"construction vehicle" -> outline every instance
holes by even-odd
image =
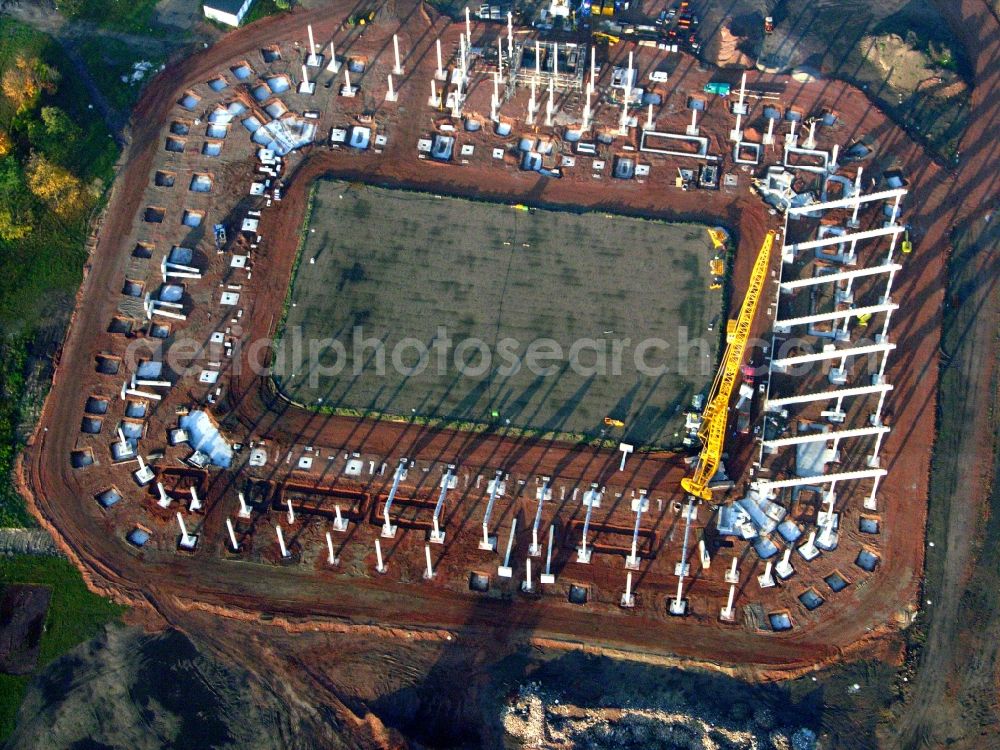
[[[710,283],[709,290],[717,290],[722,288],[724,279],[725,267],[724,259],[717,255],[709,261],[709,269],[712,279]]]
[[[348,18],[346,23],[350,26],[361,26],[370,25],[375,19],[376,13],[376,9],[367,9],[352,13]]]
[[[912,243],[909,237],[909,232],[907,229],[904,233],[903,239],[901,245],[901,252],[904,254],[910,254],[912,251]]]
[[[767,276],[769,262],[776,232],[772,230],[768,232],[757,256],[750,277],[748,288],[737,319],[732,342],[728,344],[702,416],[702,424],[698,432],[698,438],[702,445],[697,465],[692,475],[681,480],[681,486],[686,493],[698,499],[710,500],[712,496],[709,484],[719,469],[727,427],[730,401],[739,376],[754,319]]]
[[[611,416],[606,416],[603,421],[606,426],[617,428],[624,428],[625,426],[624,421],[610,417]]]
[[[864,313],[856,317],[858,318],[858,326],[862,328],[866,328],[872,317],[872,313]]]
[[[618,44],[620,41],[620,37],[615,35],[604,32],[593,32],[592,37],[597,44],[603,42],[611,46]]]
[[[716,227],[714,228],[708,228],[707,232],[712,242],[714,249],[718,252],[725,252],[727,243],[729,236],[725,229],[721,227]]]
[[[772,16],[766,16],[764,22],[764,30],[766,34],[771,34],[774,30],[774,21]]]
[[[724,82],[709,82],[704,85],[703,90],[705,94],[714,94],[722,96],[728,96],[731,91],[731,84]]]

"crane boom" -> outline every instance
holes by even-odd
[[[718,470],[725,438],[730,400],[737,381],[767,273],[771,250],[776,233],[772,230],[767,233],[754,264],[750,277],[748,288],[740,310],[732,340],[727,346],[703,413],[698,437],[702,444],[698,463],[692,475],[681,480],[681,486],[689,494],[704,500],[711,500],[711,493],[707,486]]]

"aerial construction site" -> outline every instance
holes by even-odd
[[[855,87],[808,72],[710,71],[698,65],[690,38],[660,41],[555,32],[468,12],[456,21],[417,4],[359,22],[355,7],[340,3],[256,23],[171,66],[150,85],[138,106],[127,159],[110,198],[42,418],[22,461],[21,478],[35,512],[94,587],[143,609],[191,613],[207,628],[256,622],[265,640],[313,630],[378,628],[410,638],[541,643],[670,663],[677,659],[766,678],[801,674],[840,659],[892,648],[890,636],[913,621],[918,605],[943,281],[943,226],[927,218],[945,198],[939,166]]]

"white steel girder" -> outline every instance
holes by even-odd
[[[839,439],[840,440],[887,433],[891,430],[888,426],[879,426],[824,432],[812,432],[789,437],[763,441],[764,447],[777,448],[801,444]]]
[[[896,343],[886,343],[861,346],[844,349],[832,349],[810,354],[790,356],[772,360],[773,367],[782,368],[810,362],[837,359],[844,357],[859,356],[875,353],[893,351],[896,347]]]
[[[852,397],[887,392],[893,390],[893,385],[886,383],[881,384],[807,394],[801,394],[788,397],[766,400],[764,407],[766,411],[773,411],[788,405]]]
[[[868,314],[874,314],[896,310],[900,306],[896,303],[886,303],[878,305],[863,307],[799,317],[780,321],[775,321],[774,328],[788,328],[798,325],[806,325],[814,323],[847,318]]]
[[[780,286],[782,290],[789,290],[809,286],[835,282],[869,276],[899,271],[902,269],[902,264],[890,263],[855,270],[819,275],[811,277],[781,282]]]
[[[906,230],[903,225],[892,225],[887,227],[840,235],[834,235],[821,239],[798,242],[783,246],[782,251],[798,251],[854,242],[881,237],[892,234],[898,234]]]
[[[758,480],[757,487],[764,494],[770,490],[809,485],[826,484],[834,482],[858,480],[883,477],[887,474],[887,469],[868,469],[862,470],[820,475],[773,481],[767,480]]]
[[[907,188],[896,188],[888,190],[855,197],[839,199],[822,203],[796,207],[792,207],[787,210],[787,214],[797,214],[841,208],[852,208],[856,205],[881,200],[885,200],[903,196],[907,193]]]

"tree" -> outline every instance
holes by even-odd
[[[54,106],[43,106],[40,111],[40,119],[32,118],[27,127],[32,146],[42,151],[47,157],[64,166],[72,166],[75,159],[79,159],[78,146],[83,134],[81,130],[62,109]]]
[[[26,237],[32,232],[33,228],[30,223],[26,223],[14,214],[10,209],[5,206],[0,206],[0,240],[10,242],[20,240]]]
[[[32,198],[28,192],[20,164],[13,155],[0,159],[0,239],[8,242],[22,239],[32,232],[34,221],[32,206]]]
[[[58,71],[36,58],[29,59],[19,54],[13,65],[5,70],[0,81],[0,89],[18,112],[28,110],[35,106],[42,92],[54,93],[60,77]]]
[[[33,153],[29,159],[26,170],[27,183],[31,192],[50,207],[58,215],[65,218],[78,213],[86,204],[86,192],[79,179],[66,169],[49,161],[44,155]]]
[[[0,158],[7,156],[11,152],[13,145],[11,138],[7,131],[1,128],[0,129]]]

